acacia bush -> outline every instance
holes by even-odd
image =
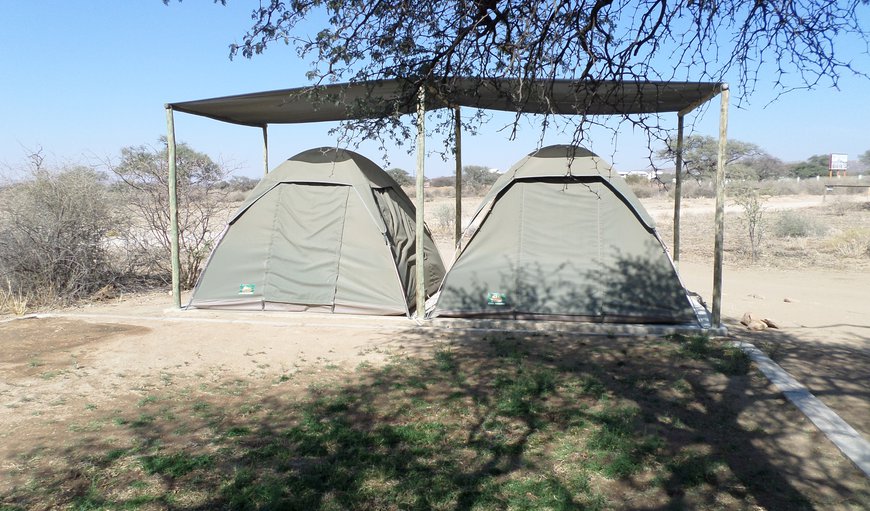
[[[43,168],[40,164],[35,167],[27,178],[7,186],[0,193],[0,280],[6,289],[5,297],[17,297],[17,302],[44,303],[58,299],[65,301],[87,296],[114,279],[116,275],[108,256],[108,234],[120,224],[112,204],[106,175],[91,168],[80,166],[50,170]]]
[[[762,244],[767,227],[766,224],[764,203],[766,199],[758,193],[758,190],[751,188],[746,187],[742,188],[738,188],[734,191],[735,201],[743,210],[741,217],[745,227],[747,236],[750,246],[750,255],[752,262],[757,262],[760,256],[762,248]]]
[[[468,165],[463,167],[463,190],[471,194],[477,194],[481,195],[485,194],[500,176],[498,172],[493,172],[487,167],[475,165]]]
[[[139,146],[122,148],[120,162],[108,166],[121,181],[119,189],[127,209],[126,214],[135,219],[125,234],[124,243],[130,255],[128,271],[136,274],[156,276],[166,282],[171,275],[170,260],[170,237],[168,179],[169,175],[166,139],[161,137],[161,147]],[[225,167],[182,143],[177,145],[178,217],[182,288],[192,288],[212,248],[214,239],[223,227],[231,211],[228,205],[229,188],[224,180],[229,172]]]

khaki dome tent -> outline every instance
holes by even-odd
[[[410,314],[414,308],[416,287],[415,212],[413,204],[395,181],[373,162],[354,152],[329,148],[307,150],[282,163],[262,180],[232,218],[221,236],[196,286],[189,306],[200,308],[312,311],[390,315]],[[444,266],[428,231],[424,245],[427,295],[434,293],[444,274]]]
[[[527,156],[500,177],[484,199],[464,236],[467,240],[443,281],[431,316],[570,320],[600,322],[688,324],[700,325],[695,310],[655,229],[653,221],[621,177],[604,161],[588,150],[574,146],[560,145],[543,148]]]

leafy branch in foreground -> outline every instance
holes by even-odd
[[[663,0],[555,0],[447,0],[440,2],[417,0],[347,0],[339,2],[323,0],[263,1],[252,13],[253,24],[240,43],[230,45],[230,56],[254,57],[275,43],[285,43],[310,62],[308,77],[316,84],[398,78],[404,85],[403,98],[414,98],[420,89],[437,82],[450,86],[458,77],[474,77],[482,83],[507,76],[517,79],[507,94],[521,95],[526,87],[550,87],[555,79],[586,80],[658,80],[719,81],[735,75],[738,97],[746,99],[761,85],[779,92],[836,84],[843,73],[865,75],[851,55],[843,57],[843,46],[868,48],[870,31],[858,19],[869,1],[783,0],[768,2],[737,0],[670,2]],[[363,138],[388,136],[401,141],[413,135],[398,120],[381,117],[346,123],[344,127]],[[599,122],[580,114],[563,121],[574,130],[575,143],[583,140],[586,129]],[[661,132],[653,117],[622,117],[623,121],[651,132]],[[438,119],[434,130],[450,138],[451,118]],[[468,128],[478,127],[485,117],[479,115],[466,121]],[[553,129],[545,118],[544,129]],[[521,111],[523,102],[514,102]]]

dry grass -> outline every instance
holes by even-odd
[[[11,282],[7,280],[7,288],[5,289],[0,288],[0,314],[13,314],[17,316],[22,316],[27,312],[28,302],[27,296],[19,290],[13,289]]]
[[[870,228],[861,226],[870,226],[870,202],[849,200],[831,200],[818,206],[802,208],[799,213],[789,210],[767,210],[764,219],[764,231],[756,264],[769,267],[785,268],[823,267],[829,269],[861,269],[870,268]],[[683,215],[681,223],[681,260],[710,261],[713,255],[713,213]],[[725,248],[725,264],[747,264],[751,261],[748,231],[740,211],[729,211],[726,215]],[[669,248],[673,246],[673,222],[671,217],[658,217],[658,231]],[[780,230],[780,222],[792,222],[795,217],[804,219],[804,225]],[[797,235],[793,235],[796,229],[802,231]]]

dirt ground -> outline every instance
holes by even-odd
[[[130,296],[52,313],[40,319],[0,318],[0,493],[25,480],[34,455],[22,457],[22,445],[31,453],[67,445],[81,433],[69,425],[80,422],[92,410],[131,406],[158,386],[249,380],[265,385],[289,375],[305,373],[309,379],[332,368],[354,368],[361,363],[378,364],[394,353],[423,354],[450,335],[440,330],[422,330],[408,319],[276,313],[270,314],[172,310],[167,294],[156,293]],[[870,272],[804,268],[794,271],[757,266],[728,264],[724,274],[723,314],[733,337],[751,340],[866,437],[870,435]],[[856,509],[837,500],[852,491],[870,491],[867,479],[783,398],[756,374],[756,384],[734,399],[743,402],[747,426],[764,432],[752,441],[797,492],[814,495],[813,502],[827,502],[830,508]],[[713,267],[702,257],[686,257],[679,265],[684,284],[710,301]],[[780,329],[748,333],[737,321],[747,311],[775,321]],[[785,198],[770,207],[801,208],[817,202],[818,198]],[[712,201],[689,202],[685,215],[708,214]],[[656,218],[670,214],[668,201],[649,201],[647,206]],[[450,236],[442,234],[439,243],[446,262],[450,260]],[[470,199],[464,217],[469,218],[475,201]],[[436,199],[432,209],[453,200]]]

